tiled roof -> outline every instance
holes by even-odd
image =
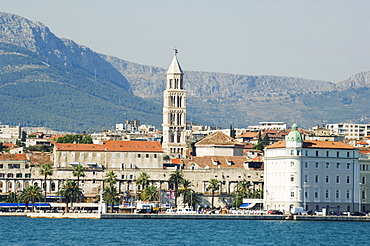
[[[303,143],[303,148],[315,148],[334,149],[355,149],[355,148],[349,145],[342,142],[336,141],[308,141],[304,140]],[[280,141],[278,142],[268,146],[267,148],[269,149],[276,148],[285,148],[286,146],[286,142],[284,141]]]
[[[204,145],[234,145],[232,146],[239,145],[245,145],[234,139],[219,131],[218,131],[209,135],[195,144],[195,146]]]
[[[51,153],[47,152],[42,152],[44,153],[33,153],[30,155],[29,156],[30,163],[36,165],[40,165],[48,163],[53,163],[53,161],[51,159]]]
[[[203,157],[192,157],[192,159],[184,159],[183,162],[188,167],[192,166],[192,164],[196,164],[197,165],[201,168],[208,168],[206,167],[213,168],[244,168],[243,164],[251,160],[246,157],[238,156],[205,156]],[[217,165],[214,164],[216,163]]]
[[[5,160],[27,160],[26,154],[0,154],[0,159]]]
[[[258,132],[245,132],[242,134],[235,137],[239,137],[237,138],[241,137],[245,137],[252,138],[258,137]]]
[[[104,141],[102,145],[96,144],[76,144],[56,143],[55,146],[58,151],[120,151],[131,152],[129,151],[136,152],[162,152],[162,147],[159,141]]]

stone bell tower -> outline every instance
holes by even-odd
[[[186,120],[186,91],[183,85],[183,72],[177,59],[177,50],[175,50],[174,58],[167,72],[166,87],[164,94],[163,119],[163,138],[162,147],[165,155],[176,158],[181,158],[185,157],[186,144],[185,140]]]

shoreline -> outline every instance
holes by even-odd
[[[245,215],[223,214],[142,214],[120,213],[122,214],[112,213],[101,214],[95,213],[0,213],[0,217],[17,217],[38,218],[61,219],[178,219],[213,220],[278,220],[301,221],[355,221],[370,222],[370,216],[312,216],[292,215],[294,216],[286,215]]]

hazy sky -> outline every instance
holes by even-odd
[[[343,80],[358,72],[370,70],[370,1],[364,0],[349,1],[339,0],[272,0],[268,1],[260,0],[190,0],[182,1],[170,0],[166,1],[146,0],[60,0],[0,0],[0,11],[9,12],[44,23],[57,36],[71,39],[80,44],[88,46],[94,51],[118,57],[129,61],[166,68],[170,65],[175,47],[179,50],[179,61],[185,71],[205,71],[252,75],[279,75],[323,80],[335,82]]]

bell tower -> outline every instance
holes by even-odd
[[[165,155],[177,158],[185,158],[186,143],[185,139],[186,121],[186,91],[183,85],[183,72],[177,58],[177,50],[175,49],[174,57],[170,66],[167,72],[166,84],[166,88],[164,92],[163,121],[163,138],[162,147]]]

